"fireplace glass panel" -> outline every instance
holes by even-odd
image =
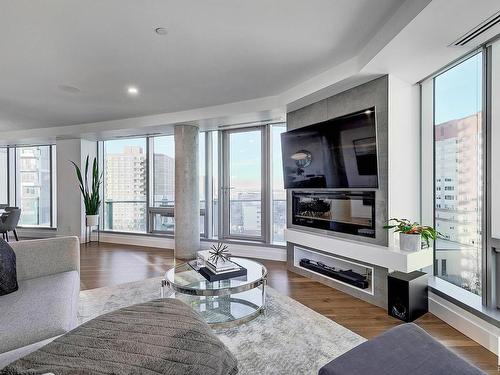
[[[298,192],[292,192],[292,208],[293,212],[292,223],[296,225],[304,226],[361,236],[375,238],[375,192],[328,192],[324,193]]]

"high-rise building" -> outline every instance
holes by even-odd
[[[167,155],[158,153],[154,153],[154,181],[153,190],[155,206],[164,207],[174,206],[175,194],[174,165],[174,159]]]
[[[105,188],[106,200],[105,204],[107,228],[114,230],[139,231],[144,231],[145,227],[147,211],[146,202],[146,156],[142,147],[136,146],[124,146],[121,153],[107,153],[106,158],[106,172]]]
[[[482,169],[481,124],[481,112],[458,120],[452,120],[435,126],[436,155],[441,159],[436,163],[435,178],[435,195],[436,229],[442,234],[436,244],[436,261],[437,271],[440,276],[473,292],[479,284],[479,278],[481,263],[477,248],[481,246],[481,214],[480,203],[482,199],[481,176],[477,171]]]

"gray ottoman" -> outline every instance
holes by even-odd
[[[28,375],[50,373],[60,375],[117,374],[152,375],[168,374],[205,375],[233,375],[238,372],[236,359],[216,336],[202,318],[187,305],[175,299],[162,299],[127,307],[98,317],[87,322],[36,351],[14,362],[0,371],[1,375]]]
[[[463,375],[479,375],[485,373],[462,359],[435,340],[423,330],[414,324],[410,323],[398,326],[373,339],[358,346],[332,361],[320,369],[319,375],[402,375],[440,375],[444,374]]]

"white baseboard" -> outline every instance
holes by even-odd
[[[107,233],[100,233],[100,241],[103,242],[130,245],[169,249],[173,249],[175,244],[174,238],[170,238],[155,236],[140,235],[117,233]],[[231,254],[238,256],[279,261],[286,261],[286,248],[270,247],[264,245],[244,244],[236,244],[234,243],[229,245]],[[213,242],[201,240],[201,244],[202,248],[208,248]],[[96,239],[94,234],[92,238],[94,240]]]
[[[500,329],[476,316],[456,305],[429,291],[429,311],[437,317],[495,354],[499,356],[499,345]]]
[[[231,254],[236,256],[247,257],[269,260],[281,261],[285,262],[287,258],[287,253],[285,248],[269,247],[262,245],[231,244],[229,245]],[[202,244],[209,246],[212,243],[202,241]]]
[[[100,241],[102,242],[119,244],[139,246],[158,248],[169,249],[174,249],[174,241],[172,238],[153,236],[118,233],[100,232]],[[98,239],[96,233],[93,233],[92,240]]]

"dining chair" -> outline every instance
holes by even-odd
[[[9,207],[8,206],[9,210],[5,209],[5,213],[0,216],[0,231],[3,237],[7,241],[9,241],[9,237],[8,233],[10,230],[14,234],[16,241],[20,241],[19,240],[16,229],[20,218],[21,210],[18,208],[13,207]]]

